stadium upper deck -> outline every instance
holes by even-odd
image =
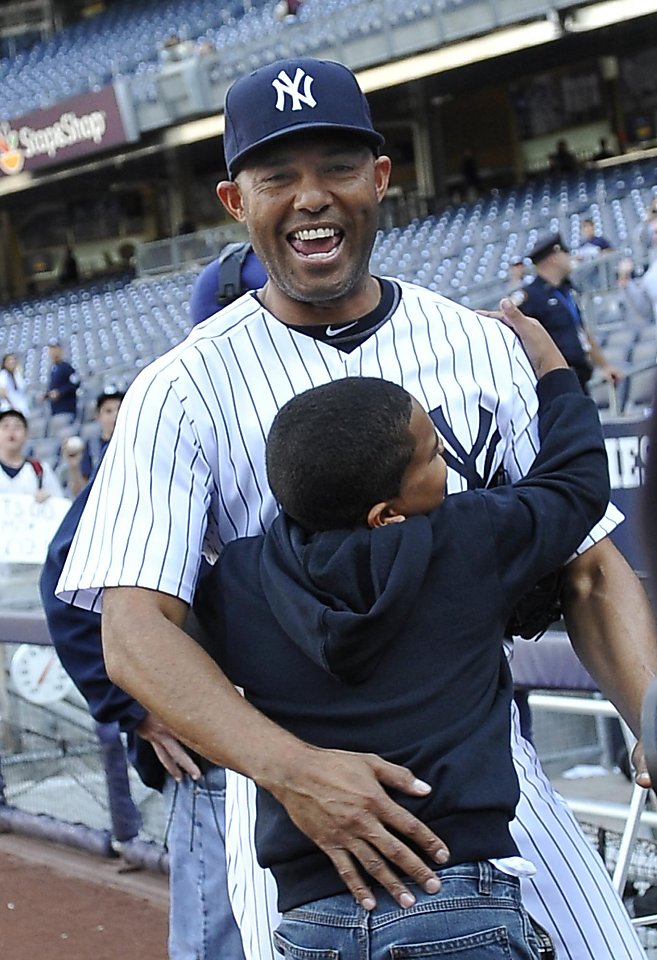
[[[276,0],[255,0],[218,4],[213,0],[189,0],[182,9],[175,0],[118,0],[96,15],[69,25],[48,38],[37,41],[14,56],[0,59],[0,81],[3,91],[2,119],[9,120],[114,82],[119,77],[129,78],[137,101],[151,94],[153,78],[165,68],[159,54],[166,35],[176,33],[182,40],[197,41],[203,38],[217,49],[212,78],[229,81],[237,73],[280,57],[300,55],[330,55],[357,68],[386,62],[399,56],[432,48],[449,41],[486,32],[506,24],[542,18],[558,9],[575,6],[570,0],[438,0],[305,0],[293,25],[276,17]]]
[[[610,134],[613,145],[623,122],[629,130],[630,109],[650,108],[652,94],[640,57],[611,37],[609,30],[583,33],[574,27],[576,17],[605,6],[604,2],[576,8],[564,0],[562,18],[547,20],[548,0],[316,0],[305,0],[296,23],[281,23],[274,17],[274,0],[220,5],[208,0],[192,0],[183,7],[168,0],[118,0],[99,15],[74,24],[0,64],[3,115],[42,105],[85,88],[109,90],[118,76],[134,96],[137,119],[134,148],[124,139],[100,150],[98,157],[44,158],[44,166],[15,176],[3,171],[0,182],[0,295],[17,297],[26,287],[25,263],[43,250],[55,264],[66,241],[75,245],[84,262],[85,242],[97,253],[106,243],[113,255],[124,240],[148,240],[174,234],[186,219],[208,227],[220,217],[212,186],[222,174],[218,126],[212,126],[207,153],[196,152],[200,120],[189,122],[195,91],[206,105],[218,96],[232,74],[287,52],[341,56],[349,65],[386,64],[398,70],[394,81],[367,74],[375,122],[384,129],[396,172],[392,196],[418,196],[421,215],[406,227],[413,205],[400,206],[387,217],[374,254],[374,269],[418,282],[475,306],[495,298],[504,286],[510,257],[526,254],[539,230],[556,227],[577,246],[580,216],[589,214],[618,249],[626,249],[657,183],[654,161],[603,171],[584,171],[571,178],[539,177],[521,188],[505,186],[523,173],[525,140],[543,158],[560,133],[549,118],[562,110],[571,135],[585,128],[583,157],[601,134]],[[439,77],[409,51],[450,51],[449,40],[501,28],[493,36],[500,39],[510,21],[549,26],[553,42],[503,57],[473,46],[462,53],[476,61],[478,50],[483,60]],[[450,183],[459,176],[460,152],[474,141],[483,167],[491,167],[496,189],[473,204],[453,204],[440,213],[450,196]],[[160,63],[157,51],[171,30],[183,37],[205,36],[214,42],[217,55],[171,64]],[[102,203],[118,196],[130,201],[134,193],[139,201],[136,231],[104,214]],[[614,102],[596,55],[619,49],[614,65],[627,89],[627,102]],[[40,338],[42,329],[15,327],[11,348],[23,352]],[[641,0],[631,7],[637,17],[657,7],[657,0]],[[31,378],[40,380],[42,357],[34,354]],[[208,213],[201,209],[196,188],[202,185]],[[45,318],[59,314],[50,303],[42,312]],[[201,76],[217,80],[213,87],[202,88]],[[640,21],[632,39],[639,44]],[[29,189],[29,205],[20,193]],[[172,90],[177,106],[171,113]]]

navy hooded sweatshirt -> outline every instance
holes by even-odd
[[[196,613],[211,638],[209,652],[255,706],[293,734],[320,747],[370,752],[407,767],[433,787],[430,795],[418,798],[395,793],[395,798],[448,843],[452,864],[518,854],[508,828],[520,793],[509,749],[512,682],[503,649],[504,628],[514,603],[544,575],[566,562],[605,510],[609,494],[606,454],[596,408],[568,369],[549,372],[538,384],[542,447],[528,476],[514,485],[451,495],[433,513],[372,530],[364,528],[309,534],[281,513],[266,535],[231,542],[197,592]],[[258,789],[256,848],[260,863],[274,871],[281,910],[346,891],[330,860],[292,823],[283,807],[266,790]]]

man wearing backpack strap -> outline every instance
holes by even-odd
[[[248,290],[257,289],[266,283],[267,274],[252,248],[249,241],[225,244],[218,257],[207,265],[196,279],[190,300],[190,312],[192,324],[196,325],[221,310]]]
[[[40,502],[51,496],[64,496],[61,486],[50,465],[25,456],[24,451],[28,433],[28,422],[20,411],[8,410],[0,412],[0,494],[12,493],[17,494],[34,494],[35,498]]]

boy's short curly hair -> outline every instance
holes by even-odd
[[[280,409],[273,422],[266,445],[266,467],[270,487],[283,510],[306,529],[312,531],[353,527],[366,523],[368,512],[374,504],[394,498],[399,492],[403,474],[415,451],[415,440],[409,428],[414,398],[400,386],[378,378],[352,377],[328,383],[296,395]]]

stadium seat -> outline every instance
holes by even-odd
[[[651,412],[655,395],[656,378],[656,370],[654,366],[632,374],[628,379],[628,388],[622,409],[625,416],[647,414]]]

